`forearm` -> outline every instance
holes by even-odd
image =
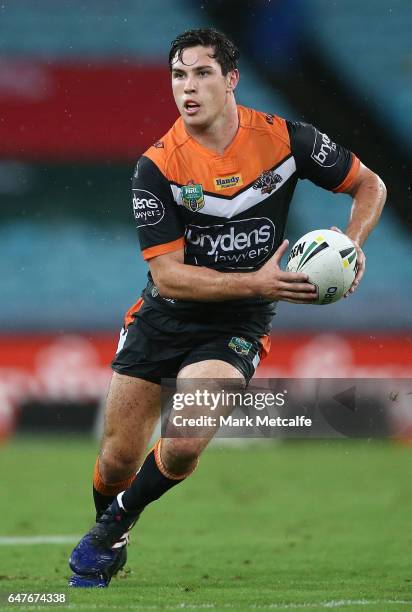
[[[166,273],[157,274],[152,270],[153,278],[161,296],[181,300],[208,301],[212,302],[253,297],[257,293],[254,281],[254,273],[224,273],[204,267],[199,267],[182,263],[174,263]]]
[[[288,241],[284,240],[272,256],[263,265],[260,269],[252,272],[233,272],[224,273],[210,268],[190,265],[184,263],[184,253],[182,249],[154,257],[149,262],[150,270],[155,284],[161,297],[181,300],[207,302],[214,302],[257,297],[272,301],[282,300],[300,304],[313,302],[316,298],[316,288],[308,282],[308,274],[287,272],[280,270],[280,263],[288,248]]]
[[[386,200],[386,188],[379,176],[371,172],[356,188],[351,194],[353,198],[353,202],[349,222],[345,232],[350,238],[362,245],[378,221]]]

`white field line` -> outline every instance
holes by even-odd
[[[64,544],[76,544],[81,539],[81,535],[38,535],[36,536],[6,536],[0,537],[0,546],[3,545],[16,546],[21,545]]]
[[[359,600],[336,600],[308,603],[297,603],[281,604],[275,603],[263,605],[254,604],[241,606],[229,604],[213,604],[215,603],[195,604],[184,603],[173,605],[161,605],[163,606],[134,604],[126,605],[110,605],[108,609],[136,610],[173,610],[230,609],[234,609],[238,610],[247,609],[253,610],[258,609],[288,610],[309,609],[323,609],[342,608],[355,605],[360,606],[372,606],[383,605],[387,606],[394,605],[412,605],[412,600],[390,600],[392,599],[372,600],[363,599]],[[77,604],[61,605],[60,607],[64,609],[80,609],[97,610],[101,609],[108,610],[107,604],[92,604]]]
[[[275,603],[262,605],[254,604],[243,606],[241,607],[245,609],[263,609],[286,610],[309,609],[320,608],[329,609],[346,607],[355,605],[362,606],[391,605],[412,605],[412,600],[394,600],[390,599],[376,600],[360,599],[362,600],[336,600],[306,603],[293,603],[285,604]],[[9,545],[58,544],[77,543],[82,536],[76,535],[55,535],[43,536],[39,535],[37,536],[18,536],[0,537],[0,545]],[[188,609],[212,609],[216,608],[221,609],[239,609],[237,605],[208,603],[202,604],[194,604],[180,603],[182,604],[161,606],[161,609],[175,610]],[[155,605],[123,605],[119,606],[110,605],[110,609],[147,610],[155,610],[160,608]],[[60,607],[72,609],[107,609],[107,605],[91,604],[71,604]],[[35,606],[29,606],[25,609],[35,609]]]

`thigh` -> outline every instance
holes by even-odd
[[[112,378],[106,402],[105,423],[101,450],[102,466],[106,463],[118,463],[123,465],[130,464],[132,470],[138,467],[142,459],[159,416],[160,406],[160,386],[142,379],[119,374],[115,372]]]
[[[187,376],[187,366],[196,366],[194,370],[199,375],[206,369],[211,378],[236,378],[240,374],[247,385],[253,376],[260,361],[266,352],[265,339],[251,333],[248,337],[220,334],[211,337],[193,348],[185,357],[181,365],[180,372]],[[202,374],[201,378],[208,378]]]
[[[217,359],[211,359],[185,365],[179,372],[176,387],[179,392],[188,393],[194,393],[204,390],[222,392],[222,379],[229,384],[232,380],[238,390],[243,389],[246,385],[244,375],[235,367],[231,364]],[[217,428],[208,427],[197,427],[195,432],[187,437],[167,438],[162,439],[162,458],[167,466],[176,464],[176,459],[181,455],[193,458],[198,457],[213,437]],[[219,416],[220,414],[227,415],[229,410],[224,407],[215,407],[213,414]],[[196,406],[189,408],[189,412],[185,411],[185,416],[196,417]],[[229,413],[233,411],[231,407]]]
[[[178,375],[178,379],[192,379],[196,380],[209,379],[239,379],[244,381],[244,374],[234,365],[226,361],[219,359],[206,359],[197,361],[196,355],[202,356],[200,351],[195,350],[187,356]]]

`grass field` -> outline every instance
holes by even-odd
[[[16,439],[0,449],[1,490],[0,589],[3,609],[40,609],[45,606],[5,604],[7,593],[30,592],[66,593],[70,604],[58,608],[76,610],[107,610],[206,609],[221,610],[270,609],[283,610],[306,609],[315,610],[334,609],[379,611],[412,609],[411,449],[388,442],[346,441],[297,442],[239,447],[212,447],[205,453],[196,474],[149,509],[134,530],[127,571],[113,581],[108,590],[69,590],[66,586],[69,570],[66,562],[73,544],[34,544],[29,540],[5,544],[5,536],[75,536],[81,534],[91,525],[93,515],[90,494],[90,476],[97,446],[90,440],[74,438]]]

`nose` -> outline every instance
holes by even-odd
[[[196,85],[194,80],[192,77],[188,76],[185,82],[185,84],[184,89],[185,93],[189,93],[197,91],[196,90]]]

